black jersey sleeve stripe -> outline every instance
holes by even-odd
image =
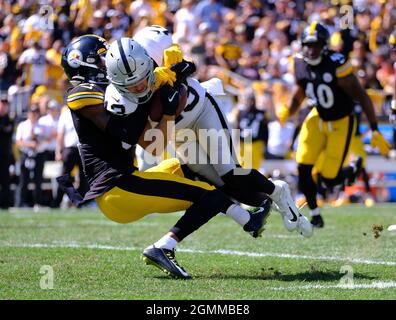
[[[121,57],[123,63],[128,76],[130,76],[132,75],[132,71],[130,67],[126,58],[125,52],[122,46],[122,44],[121,40],[117,40],[117,42]]]
[[[118,180],[116,186],[123,190],[133,193],[159,197],[171,198],[180,200],[191,201],[195,201],[199,200],[202,195],[206,190],[201,188],[200,187],[182,183],[177,181],[172,181],[157,179],[145,179],[145,178],[133,175],[125,175],[120,179]]]

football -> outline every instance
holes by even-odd
[[[163,115],[163,107],[161,99],[160,92],[156,91],[150,101],[149,107],[150,109],[149,116],[152,121],[159,122],[161,119]],[[187,100],[187,89],[186,85],[182,84],[180,87],[179,94],[180,92],[179,99],[179,104],[178,109],[176,113],[176,116],[180,115],[180,113],[184,110]]]

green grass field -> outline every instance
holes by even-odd
[[[369,209],[362,206],[350,206],[324,209],[326,228],[316,231],[313,238],[305,239],[295,233],[290,233],[284,230],[278,213],[273,212],[262,238],[253,239],[232,221],[222,216],[217,217],[184,241],[179,247],[177,254],[178,260],[194,278],[188,281],[169,279],[154,267],[145,265],[140,257],[142,249],[162,236],[178,218],[179,214],[150,216],[134,224],[121,225],[108,221],[99,211],[46,211],[35,213],[30,211],[0,212],[0,299],[217,299],[396,299],[396,234],[385,230],[391,224],[396,224],[396,205],[378,205]],[[50,275],[43,266],[50,266],[53,271],[53,290],[40,287]],[[384,225],[384,231],[375,239],[372,228],[374,224]]]

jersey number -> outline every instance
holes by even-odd
[[[125,106],[120,104],[113,104],[109,107],[111,108],[113,113],[118,115],[121,116],[125,115],[125,110],[126,112]],[[107,105],[108,105],[107,101],[105,101],[105,109],[107,109]]]
[[[334,103],[334,95],[331,89],[328,85],[324,84],[319,84],[316,91],[316,95],[314,88],[313,83],[309,82],[307,85],[306,90],[306,96],[310,98],[316,100],[321,107],[328,109],[332,107]]]

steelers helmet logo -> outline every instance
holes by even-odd
[[[331,74],[326,72],[326,73],[323,74],[323,79],[326,83],[330,83],[333,79],[332,75]]]
[[[82,54],[79,50],[75,49],[71,50],[67,57],[67,61],[69,65],[73,68],[78,68],[81,64],[83,55]]]

